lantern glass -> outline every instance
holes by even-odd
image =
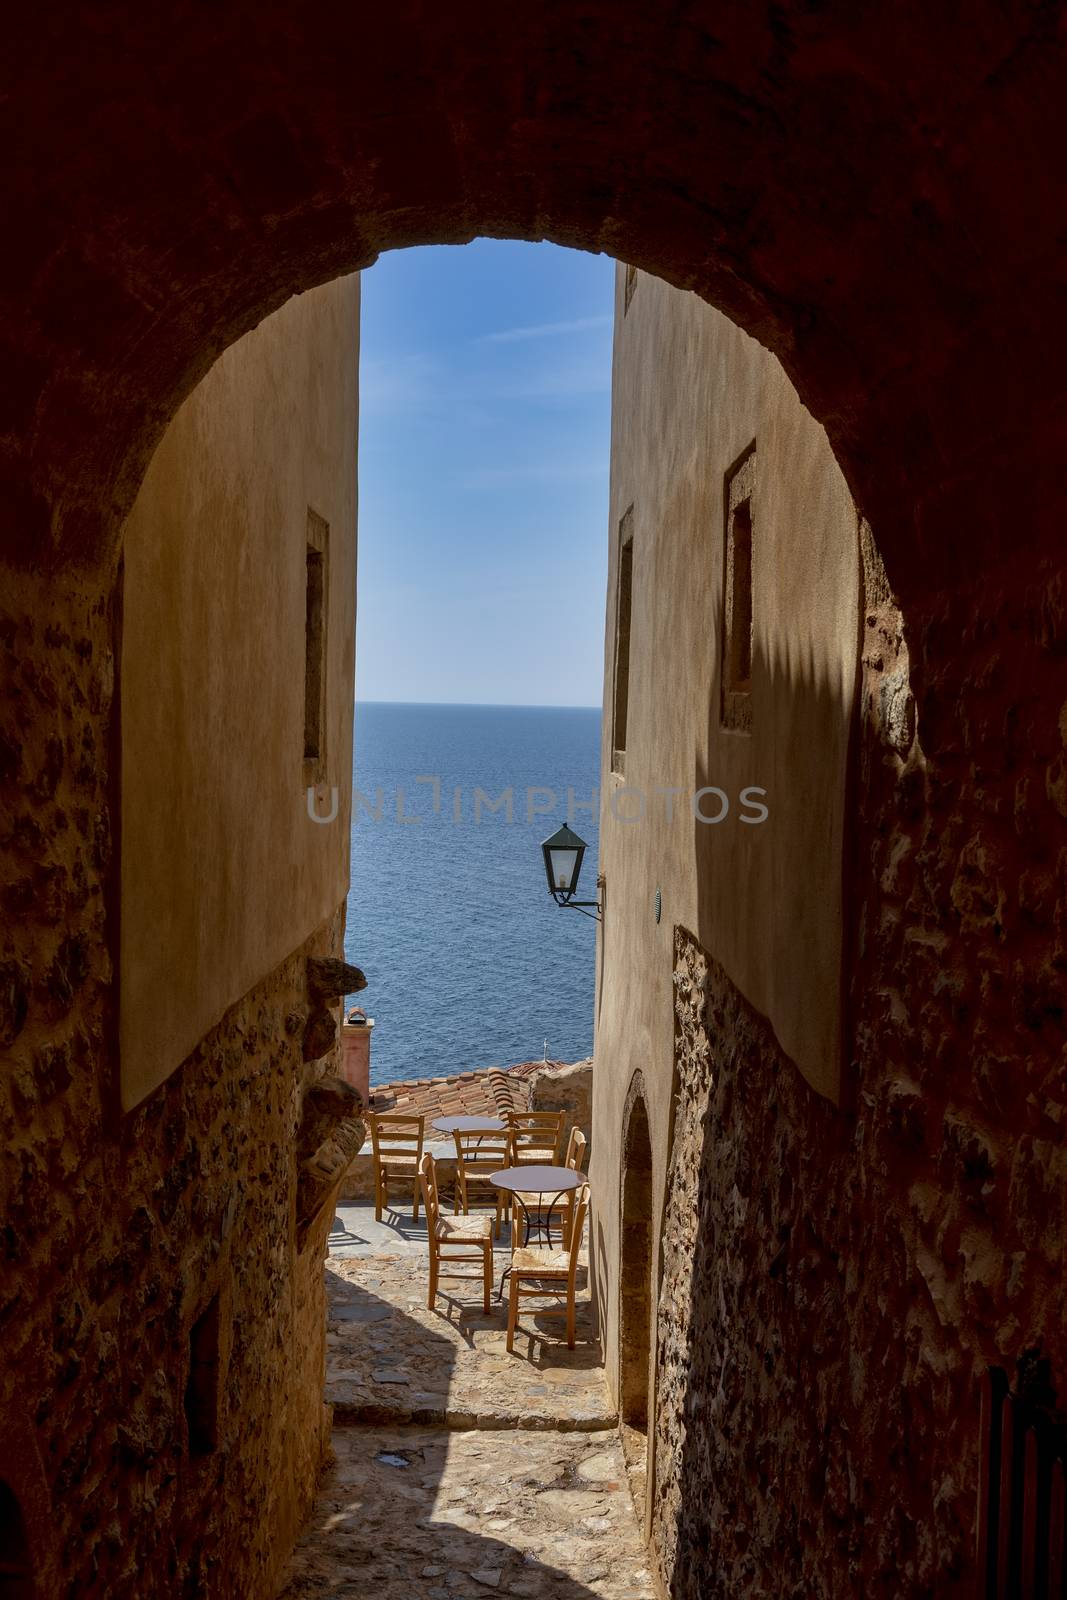
[[[569,898],[575,894],[586,847],[585,842],[571,829],[564,824],[553,836],[543,842],[542,848],[549,889],[555,898]]]
[[[552,882],[555,888],[564,892],[573,893],[576,887],[576,865],[579,852],[572,849],[555,849],[550,852]]]

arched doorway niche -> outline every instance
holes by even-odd
[[[642,1075],[638,1070],[631,1081],[624,1114],[620,1212],[621,1255],[619,1289],[619,1417],[627,1466],[638,1515],[647,1518],[646,1494],[650,1414],[652,1410],[653,1224],[653,1166],[651,1136]]]

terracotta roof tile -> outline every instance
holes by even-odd
[[[448,1076],[438,1076],[378,1085],[373,1087],[370,1109],[381,1112],[397,1110],[426,1116],[428,1121],[444,1115],[498,1115],[510,1109],[527,1109],[529,1101],[528,1078],[547,1063],[538,1060],[507,1067],[495,1067]],[[563,1064],[549,1061],[550,1066]]]

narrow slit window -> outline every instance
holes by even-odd
[[[185,1404],[190,1456],[205,1455],[214,1451],[218,1444],[220,1372],[220,1301],[217,1292],[191,1329],[189,1341],[189,1369],[185,1395]]]
[[[637,282],[638,269],[630,264],[626,264],[625,269],[624,298],[624,315],[629,308]]]
[[[731,518],[730,552],[730,627],[728,635],[728,687],[735,692],[751,692],[752,618],[752,534],[751,501],[746,499],[738,505]]]
[[[306,557],[305,705],[304,728],[304,759],[321,765],[325,756],[325,665],[327,523],[309,510]]]
[[[753,505],[755,449],[753,445],[727,479],[725,497],[725,533],[722,644],[722,723],[725,728],[746,732],[751,726],[751,705],[754,614],[753,607],[754,534]]]
[[[627,738],[633,571],[633,510],[631,506],[621,521],[616,606],[616,634],[613,719],[613,771],[624,775]]]

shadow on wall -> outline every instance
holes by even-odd
[[[832,1187],[837,1113],[814,1094],[776,1048],[768,1025],[751,1011],[724,973],[684,930],[677,930],[675,950],[680,1092],[669,1188],[660,1301],[653,1536],[675,1600],[760,1591],[783,1595],[853,1593],[839,1529],[848,1512],[846,1395],[849,1309],[841,1256],[797,1216],[804,1192]],[[894,1572],[908,1561],[908,1532],[899,1511],[883,1528]],[[882,1337],[866,1357],[883,1365],[890,1353]]]
[[[317,1222],[301,1250],[294,1230],[303,1090],[318,1067],[302,1061],[298,1023],[307,1007],[306,961],[337,946],[329,924],[237,1003],[167,1082],[116,1126],[100,1103],[107,1075],[86,1033],[59,1006],[38,1019],[25,1044],[38,1072],[0,1073],[0,1093],[42,1095],[35,1124],[0,1107],[7,1161],[0,1165],[0,1206],[6,1217],[0,1245],[0,1313],[5,1361],[0,1381],[0,1475],[16,1493],[42,1595],[204,1593],[223,1571],[232,1592],[271,1593],[279,1561],[310,1506],[326,1440],[323,1402],[322,1235]],[[78,1138],[92,1147],[69,1184],[50,1181],[43,1150],[78,1150]],[[69,1090],[59,1101],[54,1083],[46,1110],[44,1066]],[[51,1131],[36,1154],[26,1126]],[[248,1506],[270,1503],[270,1516],[249,1519]]]
[[[868,603],[845,897],[846,1110],[838,1110],[809,1087],[772,1032],[692,932],[675,929],[676,1063],[679,1079],[659,1308],[654,1537],[672,1600],[701,1600],[742,1593],[973,1596],[979,1461],[979,1379],[992,1364],[1014,1371],[1028,1349],[1040,1349],[1061,1381],[1067,1367],[1062,1263],[1067,1101],[1062,967],[1053,932],[1063,915],[1063,879],[1057,868],[1063,759],[1056,733],[1063,679],[1033,671],[1035,650],[1049,650],[1048,591],[1024,576],[992,616],[976,592],[941,596],[910,627],[922,745],[907,701],[901,621],[890,605]],[[706,860],[700,874],[699,925],[714,928]]]
[[[321,1481],[312,1517],[294,1552],[278,1600],[315,1600],[324,1593],[347,1593],[349,1584],[370,1585],[421,1579],[429,1592],[472,1573],[471,1587],[479,1590],[494,1572],[501,1592],[549,1594],[556,1600],[594,1600],[594,1591],[501,1539],[490,1538],[454,1521],[434,1520],[434,1506],[460,1482],[454,1467],[450,1485],[447,1477],[450,1452],[467,1448],[478,1435],[441,1426],[420,1425],[417,1407],[405,1413],[399,1406],[395,1412],[383,1408],[372,1422],[335,1428],[333,1461]],[[435,1370],[434,1382],[448,1392],[454,1369],[453,1346],[370,1291],[365,1282],[340,1277],[326,1268],[332,1320],[367,1329],[368,1340],[406,1346],[408,1329]],[[481,1313],[443,1288],[436,1299],[448,1322],[483,1323]],[[494,1468],[491,1488],[496,1493],[507,1487]],[[374,1257],[362,1262],[367,1279],[373,1283]],[[510,1582],[522,1579],[523,1589],[513,1589]],[[412,1594],[425,1592],[415,1581]]]
[[[868,1214],[869,1193],[857,1158],[855,1122],[810,1087],[762,1017],[693,933],[675,929],[675,1061],[678,1097],[665,1223],[659,1311],[653,1536],[672,1600],[701,1600],[759,1590],[782,1595],[912,1592],[918,1542],[934,1518],[907,1469],[909,1412],[901,1387],[904,1326],[879,1310],[878,1289],[862,1303],[872,1234],[882,1223],[882,1241],[872,1252],[906,1283],[888,1202],[880,1219]],[[747,777],[770,788],[771,818],[759,827],[737,826],[733,892],[722,893],[722,829],[693,823],[699,929],[725,934],[724,949],[762,952],[767,991],[805,1036],[838,1053],[841,1007],[833,1005],[841,959],[823,919],[847,916],[848,897],[839,911],[839,873],[853,818],[826,813],[842,799],[819,757],[848,725],[853,705],[806,660],[763,660],[752,674],[761,694],[739,759],[775,758],[773,774]],[[939,1513],[938,1596],[953,1594],[952,1573],[966,1565],[958,1504]],[[711,749],[722,742],[717,674],[707,716]],[[829,1014],[813,1016],[809,997],[784,990],[805,980]],[[773,873],[758,862],[777,829]],[[723,781],[698,761],[696,787]],[[795,779],[790,793],[774,793],[774,774]],[[811,960],[816,942],[823,946],[821,967]],[[768,898],[739,890],[758,883]]]
[[[693,795],[707,791],[692,819],[692,863],[698,898],[696,933],[709,941],[755,1001],[774,1018],[784,1037],[791,1040],[808,1079],[832,1099],[839,1081],[840,1009],[831,998],[840,992],[842,856],[849,834],[847,773],[856,696],[855,672],[843,683],[810,644],[771,656],[758,647],[752,659],[748,732],[727,732],[716,670],[705,718],[706,754],[697,750],[692,777]],[[753,821],[759,804],[769,812],[763,821]],[[751,786],[756,793],[742,804],[741,795]]]

